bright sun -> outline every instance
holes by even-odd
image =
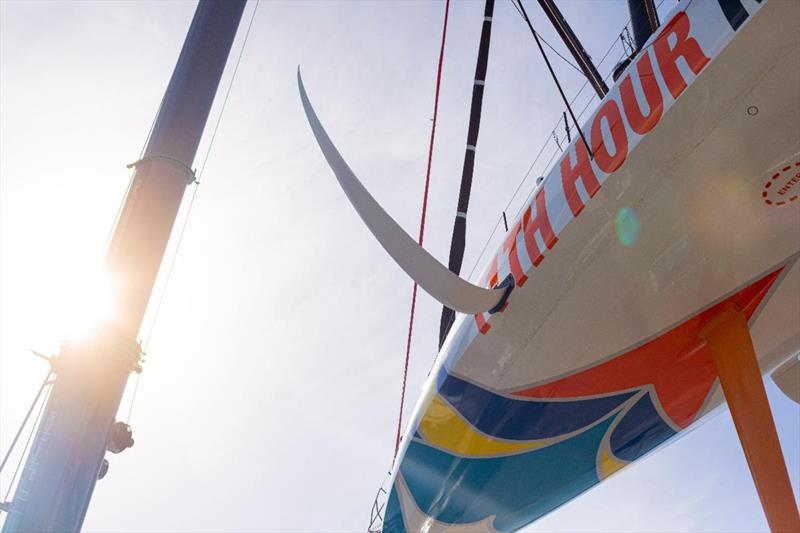
[[[69,339],[82,339],[90,336],[105,324],[114,318],[118,287],[111,275],[102,268],[81,268],[76,264],[62,264],[58,270],[51,270],[45,275],[35,271],[20,279],[21,285],[28,287],[27,294],[33,297],[16,299],[21,312],[29,316],[26,326],[31,329],[25,337],[38,349],[45,350],[50,353],[55,353],[60,343]]]
[[[60,300],[64,302],[62,313],[63,335],[67,338],[84,338],[93,334],[103,325],[114,318],[115,305],[118,287],[111,275],[103,269],[99,269],[92,273],[83,272],[73,277],[73,283],[66,287]]]

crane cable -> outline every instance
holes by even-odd
[[[53,373],[51,369],[47,374],[19,428],[0,466],[0,472],[4,468],[20,436],[43,392],[44,396],[36,415],[10,481],[6,493],[0,503],[8,502],[8,499],[23,463],[42,414],[48,401],[51,389],[46,387],[51,384],[50,378]]]
[[[418,244],[423,245],[429,189],[432,160],[437,119],[442,70],[445,47],[450,0],[445,0],[445,9],[440,50],[437,69],[432,123],[430,137],[423,197]],[[399,451],[404,403],[410,355],[417,292],[418,286],[416,281],[413,286],[406,350],[397,427],[394,458],[395,460]]]

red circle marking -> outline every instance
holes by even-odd
[[[786,178],[786,182],[782,184],[776,194],[782,195],[789,191],[795,184],[800,184],[797,179],[798,176],[786,176],[785,173],[789,171],[794,167],[800,167],[800,161],[793,163],[784,167],[778,172],[771,176],[771,178],[764,182],[761,196],[767,205],[781,206],[797,200],[800,196],[797,194],[787,199],[770,199],[770,192],[775,192],[770,190],[772,186],[772,182],[783,176]],[[775,189],[780,187],[776,186]]]

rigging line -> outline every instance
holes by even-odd
[[[104,248],[106,252],[107,252],[110,245],[114,230],[120,218],[121,213],[127,197],[130,191],[133,181],[133,177],[134,173],[132,172],[130,175],[128,183],[125,192],[122,196],[116,212],[107,234],[105,241]]]
[[[505,207],[504,211],[508,211],[509,208],[542,155],[547,146],[553,141],[552,137],[548,137],[541,147],[539,151],[518,185]],[[472,267],[468,278],[471,279],[476,269],[488,247],[498,228],[502,218],[498,217],[494,227]],[[535,185],[515,214],[517,220],[522,210],[536,189]],[[595,98],[593,94],[592,96],[579,114],[578,118],[582,117]],[[549,168],[550,164],[559,152],[554,151],[544,168]],[[605,59],[613,48],[613,44],[607,51],[601,62]],[[614,72],[607,75],[603,80],[607,80]],[[573,98],[572,102],[574,102],[581,91]],[[561,119],[555,125],[556,128],[560,123]],[[584,83],[584,87],[588,85],[588,81]]]
[[[504,211],[508,211],[508,210],[530,174],[535,165],[538,161],[547,145],[552,141],[552,137],[548,137],[548,140],[543,144],[534,160],[521,180],[505,207]],[[467,279],[471,279],[490,242],[498,228],[501,221],[501,217],[498,217],[494,227],[472,267]]]
[[[52,370],[50,370],[45,377],[20,425],[20,426],[12,441],[6,454],[0,464],[0,473],[3,470],[14,448],[36,405],[52,374]]]
[[[418,242],[422,246],[423,242],[429,192],[430,177],[437,119],[443,62],[449,13],[450,0],[445,0],[445,9],[440,50],[437,69],[432,123],[430,137],[426,172]],[[394,459],[396,460],[399,449],[401,435],[403,411],[409,363],[418,284],[414,282],[413,287],[408,332],[402,384],[395,445]]]
[[[531,166],[512,197],[512,201],[522,184],[543,151],[553,138],[548,138]],[[523,209],[531,199],[533,194],[536,190],[535,186],[528,195],[525,200],[518,209],[515,215],[515,220],[518,219]],[[594,100],[594,95],[592,95],[577,116],[579,120],[586,112]],[[544,168],[548,169],[553,161],[561,152],[554,150],[548,161],[544,164]],[[605,81],[612,76],[613,72],[611,72],[603,79]],[[626,56],[623,50],[623,54],[620,56],[619,60]],[[510,200],[509,203],[506,207],[507,210],[511,202]]]
[[[607,86],[603,81],[596,67],[577,36],[573,31],[561,12],[556,5],[554,0],[538,0],[539,5],[547,16],[551,24],[576,61],[580,66],[598,96],[602,98],[607,94],[608,90]],[[525,12],[522,0],[519,0],[521,9]]]
[[[523,209],[528,203],[536,189],[535,186],[528,195],[525,200],[517,211],[514,219],[518,219]],[[577,116],[579,120],[586,112],[594,101],[594,94],[589,99],[586,104]],[[548,169],[553,161],[561,152],[554,150],[548,161],[544,164],[544,168]],[[551,138],[549,138],[545,143],[539,156],[543,150],[550,142]],[[612,76],[613,72],[607,75],[604,79],[604,81],[608,80]],[[625,53],[623,52],[619,59],[620,60],[625,57]],[[506,210],[509,209],[507,205]],[[538,161],[538,155],[537,158]]]
[[[12,477],[8,488],[2,501],[7,501],[15,482],[17,476],[21,467],[27,451],[40,419],[49,398],[52,388],[47,390],[47,392],[40,406],[30,432],[27,438],[18,462]]]
[[[579,120],[582,116],[583,116],[589,107],[593,102],[593,98],[588,101],[584,107],[580,112],[578,115]],[[626,55],[624,51],[623,52],[617,61],[621,61]],[[605,80],[606,80],[612,76],[613,72],[611,72],[606,76]]]
[[[517,187],[505,207],[504,211],[508,211],[509,208],[542,155],[547,146],[553,141],[553,137],[548,137],[541,147],[534,159],[520,181]],[[502,218],[498,217],[494,227],[472,267],[469,274],[468,279],[471,279],[486,250],[498,228]],[[594,95],[592,95],[587,106],[585,106],[579,115],[580,118],[594,99]],[[576,100],[583,88],[589,84],[587,80],[571,102],[572,104]],[[521,206],[525,206],[528,199],[530,199],[532,192],[536,190],[535,185]],[[555,152],[545,165],[545,169],[549,167],[557,152]],[[613,43],[601,60],[601,63],[608,55],[614,46]],[[521,207],[517,211],[515,217],[517,219],[522,209]],[[562,119],[560,118],[556,123],[554,128],[558,127]],[[606,81],[613,72],[606,76]]]
[[[511,0],[511,3],[520,15],[524,20],[524,16],[522,14],[522,12],[517,5],[516,0]]]
[[[565,57],[546,40],[537,32],[541,40],[557,55],[565,62],[578,72],[583,76],[587,76],[574,64]]]
[[[542,55],[561,96],[567,108],[575,123],[581,137],[591,158],[593,158],[593,153],[583,133],[582,129],[578,124],[573,113],[570,105],[556,76],[538,37],[526,12],[524,6],[520,1],[520,7],[523,13],[525,21],[527,24]]]
[[[588,80],[585,73],[578,67],[568,59],[564,56],[545,39],[542,35],[537,33],[540,38],[549,48],[565,62],[579,73]],[[519,0],[511,0],[512,4],[523,19],[525,18],[522,12],[516,3]]]
[[[245,48],[247,44],[256,13],[261,1],[256,0],[255,6],[252,12],[232,75],[223,100],[206,152],[194,185],[187,209],[170,263],[166,275],[163,288],[159,297],[148,332],[142,344],[144,353],[146,353],[155,330],[165,297],[188,224],[197,195],[199,187],[199,179],[202,177],[218,132],[221,121],[238,72]],[[131,417],[142,373],[137,373],[128,413],[127,419],[128,423]]]
[[[212,136],[198,175],[198,180],[202,175],[204,170],[220,125],[222,116],[226,107],[243,55],[251,30],[257,10],[260,4],[260,0],[257,0],[254,8],[244,37],[242,46],[233,71],[231,81],[227,89],[220,111],[218,118],[213,131]]]
[[[620,42],[615,38],[609,47],[603,55],[600,60],[597,64],[598,69],[599,68],[617,44]],[[570,100],[570,104],[574,103],[589,83],[588,78],[578,91],[574,97]],[[623,30],[625,30],[632,20],[629,18],[623,26]],[[657,11],[666,0],[661,0],[656,6]],[[612,72],[604,78],[604,81],[608,80],[611,74],[613,74],[613,68]],[[514,0],[511,1],[514,3]]]
[[[597,64],[597,68],[599,68],[607,58],[618,42],[615,38],[610,45]],[[589,80],[587,79],[575,95],[570,101],[570,104],[574,103],[578,98],[583,91],[589,84]],[[604,81],[608,79],[609,75],[604,78]],[[613,74],[613,70],[612,68],[611,74]],[[592,95],[593,97],[596,95]]]
[[[254,20],[260,1],[257,0],[250,19],[237,60],[218,115],[212,135],[197,177],[187,209],[186,215],[182,224],[176,245],[175,251],[170,261],[164,284],[164,288],[161,292],[148,333],[142,347],[145,352],[151,340],[164,299],[174,268],[177,256],[181,246],[195,201],[199,187],[199,180],[203,175],[207,163],[230,95],[233,87]]]
[[[137,372],[134,387],[132,394],[128,412],[126,420],[126,424],[130,426],[130,422],[132,415],[133,407],[135,403],[136,397],[138,390],[141,376],[141,372]]]
[[[538,160],[547,145],[552,139],[549,137],[542,147],[528,170],[522,178],[521,182],[525,180],[530,173],[537,160]],[[588,77],[569,102],[570,105],[574,104],[589,84]],[[598,68],[605,61],[618,42],[614,39],[597,64]],[[559,117],[559,118],[553,127],[553,130],[557,129],[563,117]],[[605,82],[613,73],[613,70],[604,78]],[[595,96],[593,93],[590,100],[591,102]],[[513,2],[516,8],[516,4]],[[661,1],[662,4],[664,0]],[[507,210],[508,205],[506,207]]]
[[[133,182],[133,178],[135,173],[135,169],[130,174],[129,180],[124,194],[121,198],[120,202],[112,223],[110,227],[105,241],[104,248],[107,252],[112,238],[114,229],[118,223],[123,208]],[[163,105],[165,96],[163,94],[157,110],[153,118],[144,142],[140,151],[137,161],[142,159],[147,145],[151,137],[155,125]]]
[[[533,161],[519,183],[511,198],[506,205],[505,210],[506,212],[517,195],[547,146],[552,141],[552,137],[547,137]],[[470,280],[473,274],[490,243],[502,219],[499,217],[492,231],[486,241],[481,252],[473,265],[469,275]],[[620,42],[615,38],[605,52],[597,64],[598,68],[606,60],[613,49]],[[574,103],[589,83],[588,78],[570,101],[570,105]],[[578,116],[581,117],[592,102],[595,95],[593,94],[589,101]],[[521,16],[522,13],[514,0],[511,1]],[[557,128],[563,118],[561,116],[552,129]],[[612,76],[613,70],[603,79],[606,81]],[[549,163],[553,161],[554,156],[552,156],[544,168],[549,168]],[[655,8],[659,9],[665,0],[661,0]],[[625,55],[624,51],[618,61],[622,59]],[[526,202],[531,197],[530,193],[526,198]],[[623,28],[625,28],[630,21],[629,19]],[[519,209],[516,216],[518,216],[521,209]],[[531,193],[536,189],[535,186]]]
[[[537,189],[536,185],[528,194],[525,199],[522,203],[517,210],[515,214],[515,220],[519,219],[522,212],[525,207],[532,199],[534,193]],[[554,150],[550,158],[544,166],[546,170],[555,158],[555,157],[563,152]]]

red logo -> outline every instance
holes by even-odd
[[[765,181],[762,192],[762,197],[767,205],[781,206],[793,202],[797,201],[800,196],[800,159],[791,164],[788,164],[777,171]]]

